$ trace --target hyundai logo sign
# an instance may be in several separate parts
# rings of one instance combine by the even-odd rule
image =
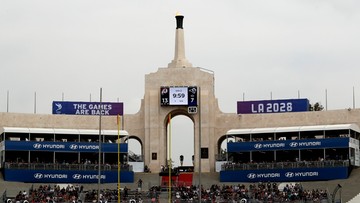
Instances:
[[[36,143],[32,146],[36,149],[41,149],[42,148],[42,144],[38,143]]]
[[[74,144],[72,144],[68,147],[73,150],[74,150],[78,149],[78,145]]]
[[[286,172],[285,175],[285,177],[290,178],[294,177],[294,173],[292,172]]]
[[[296,142],[292,142],[288,145],[291,147],[297,147],[298,145],[298,143]]]
[[[262,144],[258,143],[254,145],[254,148],[258,149],[262,148]]]
[[[39,173],[35,173],[34,176],[35,179],[42,179],[43,178],[43,174]]]
[[[252,179],[253,179],[257,176],[256,175],[255,173],[249,173],[247,176],[247,178]]]
[[[82,175],[80,174],[75,174],[71,177],[74,177],[72,178],[78,180],[82,178]]]

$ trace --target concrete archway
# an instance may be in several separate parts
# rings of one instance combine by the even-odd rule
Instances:
[[[167,139],[166,144],[167,142],[167,150],[168,152],[166,160],[168,160],[169,153],[171,153],[171,158],[175,167],[183,165],[184,166],[193,166],[193,161],[192,159],[195,151],[195,147],[194,145],[195,141],[195,137],[194,120],[192,116],[185,111],[181,110],[176,113],[176,115],[171,117],[171,127],[167,124],[166,135]],[[184,157],[181,163],[180,161],[180,156]],[[171,143],[169,143],[170,135],[171,137]],[[171,136],[169,131],[171,130]]]

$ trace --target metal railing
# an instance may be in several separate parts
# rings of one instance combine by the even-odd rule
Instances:
[[[99,166],[98,164],[73,164],[43,163],[13,163],[5,162],[5,165],[4,163],[6,169],[19,169],[40,170],[80,170],[84,171],[93,170],[98,170]],[[102,164],[101,166],[101,170],[106,171],[117,171],[118,169],[118,165],[116,164],[111,164],[113,165],[107,164]],[[133,170],[131,165],[125,164],[121,164],[120,170],[123,171],[131,171]]]
[[[2,195],[0,200],[5,203],[7,199],[7,192],[6,189]]]
[[[222,165],[221,170],[251,170],[272,169],[277,169],[298,168],[317,168],[338,167],[348,167],[349,165],[349,160],[325,160],[323,161],[312,161],[290,162],[277,162],[271,163],[273,162],[266,163],[268,162],[262,163],[227,163]]]

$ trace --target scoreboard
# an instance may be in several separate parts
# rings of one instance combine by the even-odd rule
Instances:
[[[160,87],[160,105],[163,106],[197,106],[197,91],[198,91],[196,86],[164,86]]]

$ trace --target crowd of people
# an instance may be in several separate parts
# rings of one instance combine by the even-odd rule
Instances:
[[[301,202],[326,203],[330,202],[328,191],[321,189],[311,189],[313,190],[304,189],[301,185],[296,183],[292,184],[285,184],[281,187],[276,183],[269,183],[263,183],[251,184],[247,186],[243,184],[231,185],[213,185],[209,188],[199,187],[194,185],[190,186],[180,186],[172,188],[172,202],[197,202],[201,192],[202,202],[215,203],[226,202],[269,203]],[[118,193],[117,189],[110,189],[100,190],[100,197],[97,190],[92,190],[84,191],[82,186],[74,185],[69,185],[65,187],[45,185],[41,185],[37,188],[31,188],[28,193],[22,190],[15,198],[7,202],[32,203],[70,203],[88,202],[95,203],[99,199],[101,202],[118,202]],[[147,191],[131,190],[126,187],[122,188],[121,193],[121,202],[131,202],[135,203],[139,202],[160,202],[159,197],[163,188],[157,186],[153,186]],[[167,193],[168,191],[163,192]]]
[[[41,185],[37,188],[31,188],[30,187],[29,192],[24,191],[20,191],[14,199],[10,199],[8,202],[37,203],[44,203],[71,202],[75,202],[79,199],[79,195],[83,189],[83,187],[78,185],[74,186],[72,185],[68,185],[65,187],[61,187],[58,185],[54,185],[56,186],[52,187],[49,185]]]
[[[329,196],[327,191],[319,189],[313,190],[307,190],[302,188],[300,184],[287,184],[281,191],[278,187],[276,183],[261,183],[257,184],[251,184],[248,188],[244,185],[213,185],[207,189],[201,188],[201,197],[204,202],[260,202],[264,203],[285,202],[329,202]],[[190,187],[182,187],[176,188],[175,199],[179,200],[183,200],[190,201],[198,199],[200,191],[195,185]]]

